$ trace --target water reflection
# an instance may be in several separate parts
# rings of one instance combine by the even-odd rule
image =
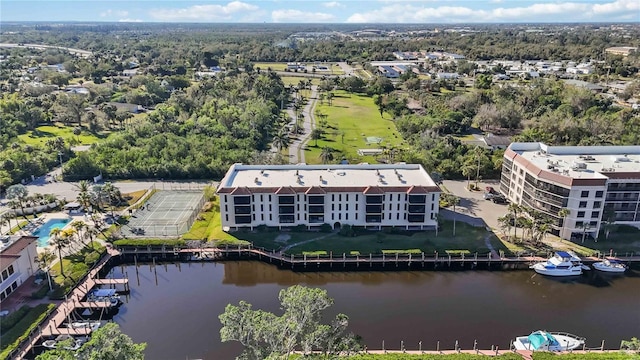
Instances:
[[[237,344],[220,344],[218,315],[223,312],[225,304],[248,300],[255,307],[278,312],[277,295],[280,289],[295,284],[324,287],[335,300],[330,316],[340,311],[349,315],[352,331],[362,336],[369,348],[380,348],[384,340],[386,348],[399,348],[402,340],[407,348],[416,348],[421,340],[425,349],[435,349],[437,342],[444,348],[452,348],[457,339],[464,348],[471,348],[475,339],[480,347],[489,348],[494,345],[506,348],[511,338],[539,329],[571,332],[587,337],[588,346],[599,346],[603,338],[609,347],[617,348],[621,339],[627,339],[640,334],[640,298],[636,293],[640,279],[634,271],[626,276],[612,276],[593,272],[571,279],[546,278],[529,271],[501,272],[348,272],[296,273],[258,262],[227,262],[223,263],[195,263],[146,265],[113,268],[114,277],[127,272],[131,280],[131,294],[115,319],[134,340],[148,342],[147,357],[154,359],[182,359],[187,358],[220,359],[232,358],[240,352]]]

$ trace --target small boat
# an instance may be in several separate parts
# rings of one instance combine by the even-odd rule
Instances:
[[[102,325],[100,321],[77,321],[75,322],[71,322],[66,325],[68,328],[77,329],[89,328],[92,332],[96,330]]]
[[[111,306],[117,306],[120,302],[120,296],[116,294],[116,290],[112,289],[96,289],[92,291],[87,295],[87,301],[92,302],[110,302]]]
[[[561,332],[549,332],[540,330],[534,332],[527,336],[517,337],[513,343],[513,347],[517,350],[548,351],[567,351],[577,349],[585,344],[585,338],[580,337],[572,334]]]
[[[592,265],[594,269],[605,272],[616,273],[623,273],[627,270],[627,266],[616,260],[612,260],[606,259],[600,262],[597,262]]]
[[[86,337],[75,338],[69,335],[64,334],[60,335],[54,339],[46,340],[41,345],[49,349],[55,349],[60,348],[68,350],[73,350],[71,351],[77,350],[87,341]]]
[[[588,266],[582,264],[581,259],[574,253],[570,251],[560,251],[555,253],[555,255],[544,262],[540,262],[533,265],[530,268],[542,275],[555,276],[570,276],[581,275],[583,270],[591,270]]]

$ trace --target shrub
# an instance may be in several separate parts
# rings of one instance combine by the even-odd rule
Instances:
[[[331,225],[326,223],[325,223],[320,226],[320,231],[324,233],[328,233],[332,231],[333,229]]]
[[[342,225],[340,231],[339,230],[339,235],[347,237],[354,237],[356,236],[356,232],[355,231],[351,225],[345,224],[346,225]]]
[[[168,246],[185,246],[186,243],[185,240],[175,239],[152,239],[142,240],[120,239],[122,240],[117,240],[113,242],[113,246],[131,246],[136,247],[159,246],[163,245]]]
[[[260,225],[259,224],[256,228],[256,231],[259,232],[268,232],[269,230],[268,226],[264,224]]]
[[[28,308],[28,314],[22,318],[19,322],[8,331],[2,335],[1,347],[4,348],[0,355],[0,359],[4,359],[8,358],[9,353],[15,350],[19,346],[21,342],[25,340],[30,332],[36,328],[44,319],[50,311],[54,309],[57,306],[53,304],[41,304],[31,309]]]
[[[13,327],[30,311],[30,306],[25,305],[15,311],[4,317],[0,323],[0,330],[3,334]]]
[[[208,212],[212,210],[213,208],[213,204],[210,202],[206,202],[203,206],[201,210],[203,212]]]
[[[87,254],[84,260],[84,263],[89,266],[93,266],[100,258],[102,256],[98,253],[96,252],[92,252],[88,254]]]
[[[291,227],[291,231],[296,232],[306,232],[307,230],[307,226],[303,224],[301,224],[296,226],[292,228]]]
[[[41,299],[45,297],[48,293],[49,292],[48,283],[47,285],[43,285],[39,290],[35,291],[31,294],[31,298],[34,299]]]

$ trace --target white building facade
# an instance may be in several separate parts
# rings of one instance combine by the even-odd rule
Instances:
[[[640,227],[640,146],[549,146],[542,143],[513,143],[505,150],[500,185],[500,191],[512,202],[533,208],[553,218],[553,228],[552,233],[566,239],[588,235],[597,238],[602,226],[607,223],[622,224]],[[564,208],[570,212],[564,219],[559,216],[559,211]]]
[[[223,178],[217,191],[219,195],[223,229],[254,228],[261,225],[275,227],[287,227],[303,225],[309,228],[329,224],[336,230],[345,224],[369,228],[394,227],[418,230],[436,228],[438,215],[440,190],[422,166],[410,164],[376,165],[363,164],[354,165],[251,165],[234,164]]]
[[[35,257],[37,256],[36,247],[37,237],[27,236],[5,236],[0,239],[1,243],[0,248],[0,302],[5,299],[32,275],[36,272],[38,268],[35,262]]]

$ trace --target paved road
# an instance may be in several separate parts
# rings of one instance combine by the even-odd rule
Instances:
[[[344,75],[348,77],[349,76],[354,76],[356,75],[355,70],[353,67],[345,62],[337,62],[338,66],[343,70],[345,74]]]
[[[312,131],[315,127],[315,118],[314,111],[317,98],[317,86],[311,86],[311,93],[307,103],[302,111],[304,118],[303,126],[304,134],[300,136],[291,143],[289,147],[289,153],[290,163],[294,164],[306,162],[305,154],[304,150],[305,144],[309,141]],[[296,118],[294,109],[290,108],[288,112],[294,122]]]
[[[507,213],[507,204],[496,204],[491,201],[483,199],[484,188],[487,186],[493,186],[495,189],[498,185],[498,181],[483,181],[478,184],[482,191],[469,191],[465,189],[467,182],[465,181],[444,180],[443,185],[447,190],[460,198],[460,203],[456,208],[457,214],[452,214],[452,211],[443,211],[443,218],[449,218],[452,216],[457,216],[456,219],[471,223],[477,226],[481,219],[488,226],[494,229],[499,229],[499,225],[497,219]]]
[[[90,51],[79,49],[48,45],[38,44],[20,44],[0,43],[0,47],[13,48],[19,47],[20,48],[31,48],[44,50],[45,49],[57,49],[67,51],[72,54],[76,54],[85,57],[89,57],[94,54]]]

